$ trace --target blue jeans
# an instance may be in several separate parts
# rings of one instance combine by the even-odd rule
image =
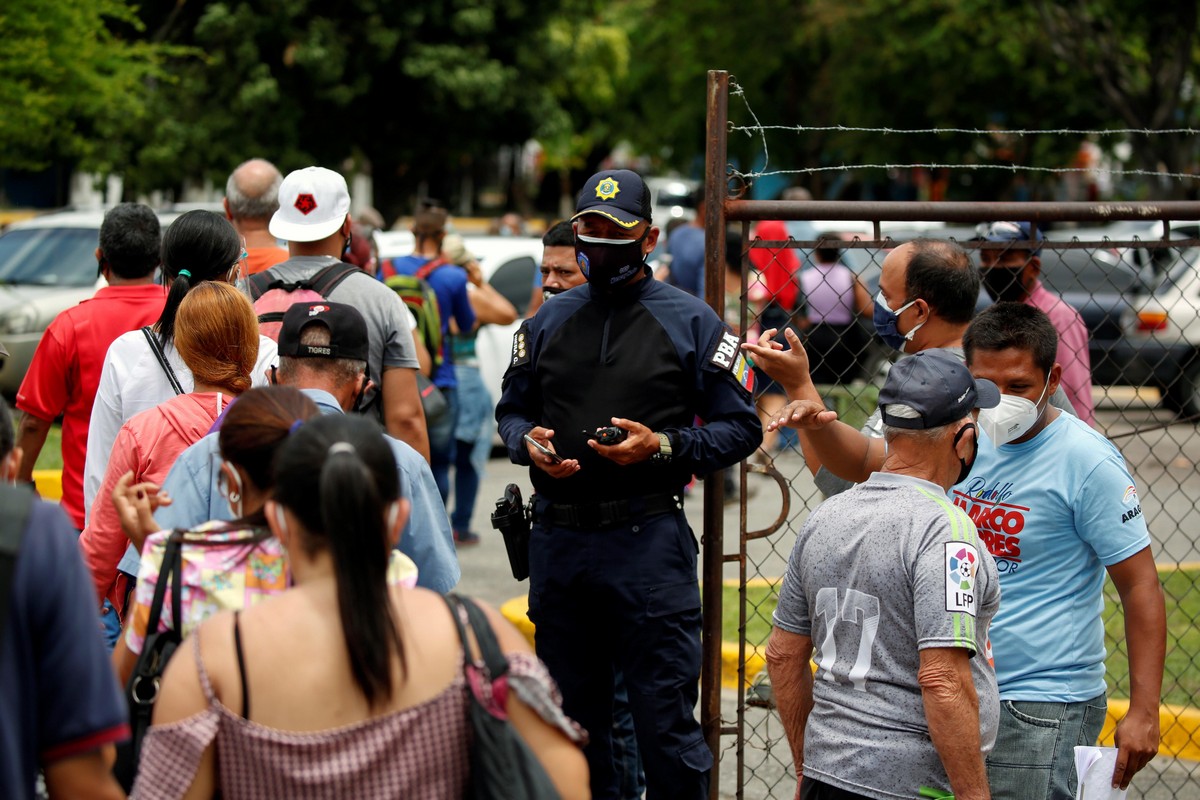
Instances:
[[[1107,700],[1102,694],[1090,700],[1071,703],[1017,701],[1001,700],[999,728],[995,746],[987,761],[987,772],[993,800],[1024,800],[1031,798],[1054,800],[1074,800],[1077,786],[1073,747],[1096,744],[1106,716]]]
[[[116,610],[108,599],[105,599],[100,612],[100,625],[103,638],[107,651],[111,653],[119,639],[122,629],[121,621]]]
[[[456,444],[454,436],[457,414],[457,393],[454,387],[439,387],[447,402],[447,410],[437,421],[428,427],[428,433],[430,449],[430,465],[443,502],[448,500],[450,489],[449,469],[454,458]]]
[[[462,532],[469,531],[480,484],[490,449],[492,433],[495,427],[493,403],[477,367],[456,364],[454,368],[458,386],[456,390],[455,452],[454,507],[451,517],[452,529]]]

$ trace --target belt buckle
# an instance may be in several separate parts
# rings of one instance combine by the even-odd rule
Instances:
[[[628,519],[628,512],[623,501],[617,500],[599,502],[597,507],[596,524],[600,528],[608,527],[622,523]]]

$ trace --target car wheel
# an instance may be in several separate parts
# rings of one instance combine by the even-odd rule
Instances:
[[[1177,379],[1168,386],[1163,388],[1163,406],[1175,412],[1180,416],[1187,417],[1200,415],[1200,357],[1194,357],[1181,372]]]

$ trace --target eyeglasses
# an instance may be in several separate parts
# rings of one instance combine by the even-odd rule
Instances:
[[[241,241],[241,250],[238,259],[231,265],[226,277],[228,283],[235,283],[241,276],[242,266],[248,257],[248,252],[246,243],[243,237]]]

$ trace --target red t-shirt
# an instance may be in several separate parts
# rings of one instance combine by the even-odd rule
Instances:
[[[795,309],[799,287],[796,278],[796,273],[800,267],[796,249],[790,248],[778,250],[762,248],[750,248],[749,257],[752,263],[761,273],[771,298],[784,310],[791,311]],[[781,221],[769,220],[758,223],[753,235],[767,241],[786,241],[789,237],[785,224]]]
[[[153,284],[102,287],[91,298],[59,314],[47,328],[42,337],[17,395],[16,408],[44,420],[51,420],[63,415],[62,438],[62,506],[78,529],[84,527],[83,477],[89,421],[106,354],[111,343],[123,333],[155,323],[161,315],[166,296],[166,288]]]

